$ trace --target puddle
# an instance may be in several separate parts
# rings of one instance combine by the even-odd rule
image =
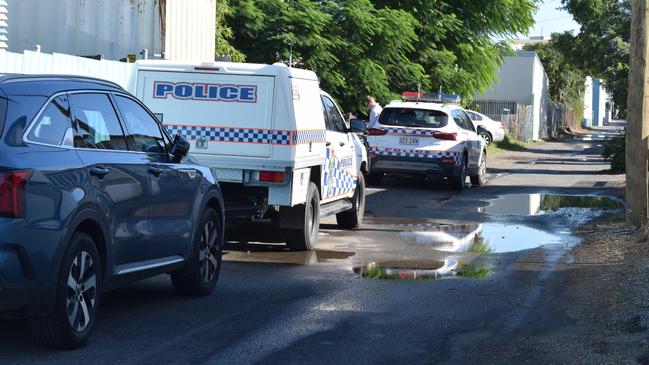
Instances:
[[[224,252],[223,261],[270,263],[301,265],[312,265],[332,263],[347,259],[355,255],[355,252],[324,250],[317,249],[312,251],[293,251],[280,247],[274,250],[268,246],[257,245],[261,247],[252,250],[230,249]]]
[[[458,264],[456,260],[431,260],[429,261],[389,261],[377,263],[373,262],[364,266],[358,266],[354,268],[354,272],[359,275],[366,278],[375,279],[402,280],[434,280],[446,277],[455,277]]]
[[[593,212],[593,215],[597,215],[596,212],[607,211],[611,211],[624,209],[624,204],[619,200],[614,198],[603,196],[560,195],[547,194],[511,194],[492,200],[490,205],[484,208],[484,212],[491,214],[524,215],[535,215],[572,209],[580,209]]]
[[[566,246],[577,241],[573,238],[563,235],[557,235],[523,225],[517,224],[483,223],[485,224],[448,224],[425,227],[420,229],[401,232],[400,236],[402,240],[429,247],[440,251],[458,253],[473,253],[478,254],[514,252],[549,245],[557,245]]]

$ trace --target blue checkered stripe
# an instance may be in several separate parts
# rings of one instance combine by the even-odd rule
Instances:
[[[424,129],[403,128],[387,127],[382,127],[378,128],[385,131],[390,134],[406,135],[417,136],[433,136],[437,133],[439,133],[439,131]]]
[[[422,158],[431,159],[439,159],[445,157],[452,157],[454,165],[460,165],[462,157],[460,152],[450,151],[434,151],[420,150],[408,149],[386,148],[370,146],[369,151],[371,153],[382,156],[397,157]]]
[[[325,142],[325,134],[326,136],[325,130],[299,130],[297,131],[293,131],[292,144],[299,144],[312,143]]]
[[[324,171],[324,180],[323,195],[325,199],[334,197],[340,195],[345,195],[354,192],[357,184],[357,178],[351,175],[345,168],[341,168],[341,163],[339,159],[334,156],[333,151],[329,148],[327,148],[326,158],[326,165]]]
[[[187,140],[195,140],[199,138],[205,138],[209,141],[247,143],[285,145],[290,145],[302,143],[317,142],[322,142],[325,140],[324,135],[324,130],[309,130],[299,131],[279,130],[259,129],[220,127],[214,127],[183,125],[173,125],[167,124],[165,126],[172,135],[179,134],[183,135]]]

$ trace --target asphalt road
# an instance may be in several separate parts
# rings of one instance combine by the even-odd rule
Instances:
[[[176,297],[167,276],[160,276],[105,294],[97,328],[85,349],[64,352],[45,349],[35,345],[23,320],[0,320],[0,364],[168,364],[297,363],[499,363],[498,353],[489,353],[488,343],[500,342],[532,332],[549,331],[570,319],[544,306],[540,298],[550,294],[543,287],[555,263],[570,260],[566,248],[577,242],[568,231],[589,216],[570,209],[548,214],[534,215],[502,214],[534,203],[539,193],[616,195],[621,182],[620,176],[600,174],[608,166],[597,156],[602,144],[600,140],[540,144],[523,153],[506,153],[490,158],[490,181],[486,187],[468,189],[461,194],[413,179],[387,178],[381,185],[368,188],[365,224],[355,232],[337,230],[332,219],[323,221],[318,249],[311,253],[286,253],[274,231],[259,227],[256,231],[263,232],[265,243],[229,242],[216,292],[204,298]],[[502,212],[493,211],[494,200],[508,194],[525,194],[524,203],[506,201]],[[521,251],[493,253],[474,248],[485,242],[500,251],[527,248]],[[360,273],[367,272],[403,278],[390,280],[363,277]],[[440,276],[440,280],[406,280],[412,277]],[[229,237],[240,240],[250,239],[233,230]]]

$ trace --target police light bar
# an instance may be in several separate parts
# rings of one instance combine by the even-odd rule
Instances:
[[[460,96],[455,94],[439,93],[431,93],[411,92],[407,91],[402,93],[402,97],[404,101],[417,102],[425,102],[444,103],[448,103],[459,104],[461,100]]]

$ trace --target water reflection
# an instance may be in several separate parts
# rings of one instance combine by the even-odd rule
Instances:
[[[400,237],[404,240],[418,244],[425,245],[440,251],[460,253],[467,252],[480,254],[489,253],[502,253],[519,251],[546,245],[566,245],[574,241],[561,236],[551,234],[528,226],[493,223],[483,224],[446,224],[421,228],[423,229],[400,232]]]
[[[535,215],[556,211],[567,208],[572,208],[587,209],[593,212],[623,209],[624,205],[620,200],[605,196],[579,195],[530,194],[510,194],[491,201],[491,204],[485,208],[485,212],[490,214]]]

